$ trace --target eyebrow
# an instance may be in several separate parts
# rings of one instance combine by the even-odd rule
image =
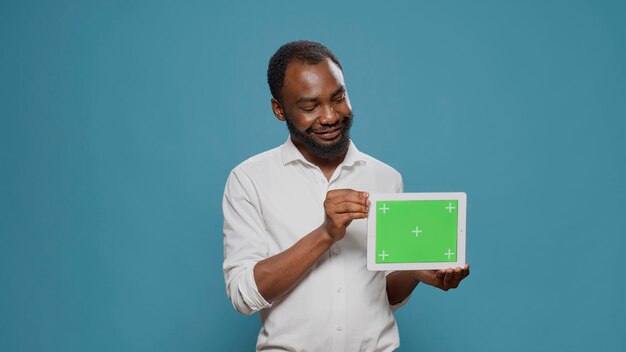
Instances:
[[[331,95],[331,97],[333,97],[337,95],[345,92],[346,90],[345,86],[343,85],[342,85],[336,89]]]
[[[312,102],[316,102],[318,99],[315,97],[304,97],[299,99],[296,101],[296,105],[297,104]]]
[[[310,102],[314,102],[318,101],[318,98],[316,97],[302,97],[296,101],[296,104],[306,103]],[[331,97],[333,97],[346,91],[346,89],[344,85],[343,85],[339,87],[331,94]]]

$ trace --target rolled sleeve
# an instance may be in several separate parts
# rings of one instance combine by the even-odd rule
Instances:
[[[402,307],[407,304],[412,295],[412,293],[408,296],[402,301],[396,304],[392,305],[391,306],[392,311],[394,312],[396,311]]]
[[[408,303],[408,302],[412,295],[412,293],[411,293],[402,301],[398,303],[391,305],[390,303],[390,306],[393,312],[397,311],[399,309]],[[394,271],[385,271],[385,277],[392,273]]]
[[[250,314],[271,306],[262,296],[259,292],[254,277],[254,265],[267,257],[267,231],[261,215],[259,199],[252,183],[244,172],[234,170],[229,176],[224,192],[223,205],[224,225],[223,229],[224,243],[224,258],[223,269],[226,287],[226,292],[234,307],[239,313]]]

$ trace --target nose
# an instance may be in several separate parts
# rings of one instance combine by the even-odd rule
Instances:
[[[324,105],[324,109],[321,109],[321,115],[319,119],[320,124],[325,125],[332,125],[336,123],[339,119],[339,117],[336,113],[332,106],[328,105]]]

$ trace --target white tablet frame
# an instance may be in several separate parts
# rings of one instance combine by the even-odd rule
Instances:
[[[369,199],[371,204],[368,216],[367,233],[367,269],[371,271],[421,270],[431,270],[464,267],[466,260],[466,223],[467,195],[463,192],[431,192],[429,193],[370,193]],[[375,259],[376,247],[376,208],[375,203],[380,200],[388,200],[392,201],[401,200],[454,200],[458,201],[458,208],[457,212],[458,220],[457,237],[456,262],[427,262],[405,263],[376,263]]]

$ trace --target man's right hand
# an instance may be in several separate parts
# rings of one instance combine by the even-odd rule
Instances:
[[[347,226],[355,219],[362,219],[367,217],[370,203],[368,199],[369,194],[349,189],[343,189],[329,191],[324,202],[325,214],[325,220],[322,225],[310,233],[304,236],[292,246],[281,252],[258,262],[254,267],[254,276],[259,292],[267,302],[273,302],[292,289],[316,262],[321,256],[325,254],[333,243],[342,239],[345,235]]]
[[[351,189],[339,189],[329,191],[324,202],[325,216],[325,221],[321,228],[328,233],[334,243],[342,239],[345,235],[347,226],[355,219],[362,219],[367,218],[369,210],[370,202],[368,198],[369,194],[365,192],[356,191]]]

